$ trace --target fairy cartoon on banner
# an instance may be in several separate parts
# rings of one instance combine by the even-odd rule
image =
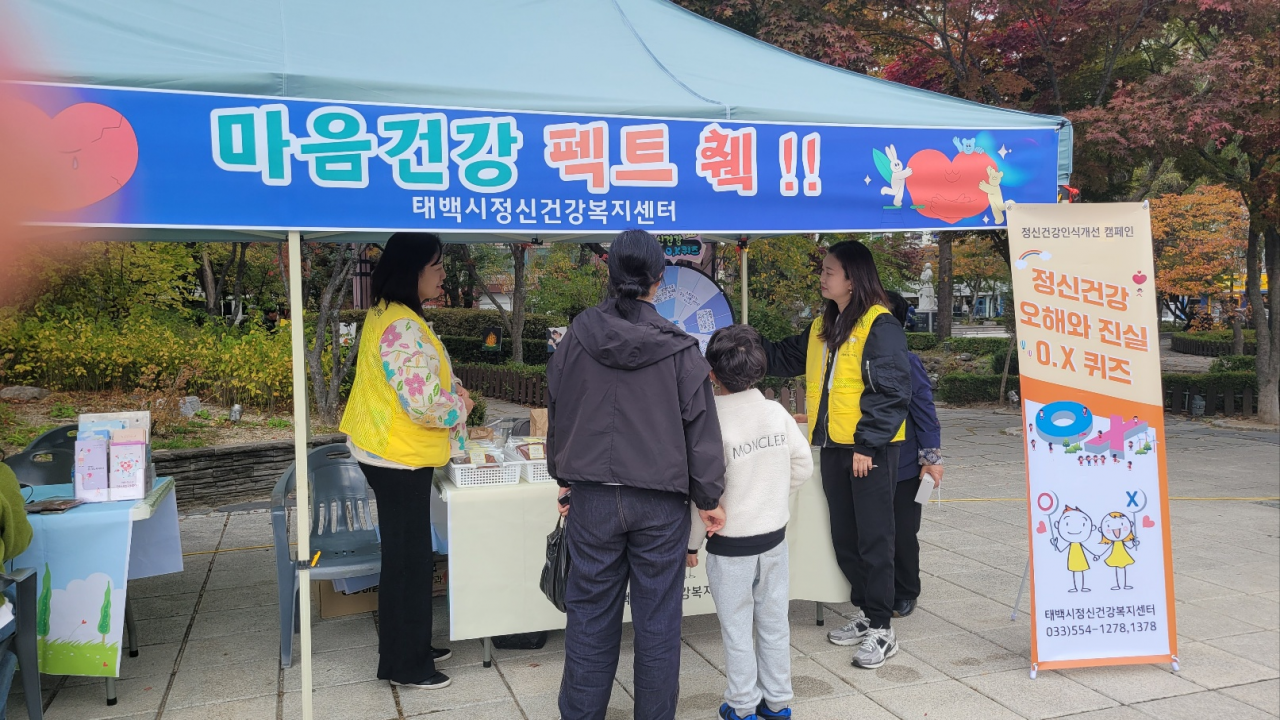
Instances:
[[[1177,662],[1157,319],[1148,211],[1143,204],[1053,205],[1019,204],[1005,208],[1009,221],[1024,417],[1030,529],[1033,669],[1158,662]]]

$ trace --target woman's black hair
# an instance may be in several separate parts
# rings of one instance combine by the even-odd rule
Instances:
[[[374,303],[399,303],[422,315],[422,302],[418,290],[420,274],[424,268],[442,261],[444,248],[438,235],[424,232],[397,232],[389,238],[371,275],[371,296]]]
[[[907,323],[909,303],[901,294],[895,291],[887,291],[887,296],[889,300],[889,308],[895,318],[905,328]]]
[[[711,337],[706,350],[705,357],[716,377],[717,382],[730,392],[737,393],[750,389],[766,376],[767,359],[759,333],[748,325],[735,324],[718,330]]]
[[[842,241],[828,249],[828,254],[839,262],[852,286],[852,296],[842,313],[835,301],[828,300],[824,309],[822,331],[819,336],[833,352],[848,340],[854,327],[867,311],[876,305],[888,306],[889,299],[882,285],[872,253],[866,246],[857,241]]]
[[[661,280],[664,272],[666,261],[665,255],[658,241],[648,232],[636,228],[621,232],[612,242],[608,253],[609,295],[617,299],[616,306],[623,317],[633,321],[638,317],[640,309],[640,298],[648,293],[653,284]]]

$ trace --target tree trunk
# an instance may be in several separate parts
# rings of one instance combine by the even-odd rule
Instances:
[[[1242,313],[1242,309],[1238,298],[1233,300],[1233,305],[1230,309],[1231,315],[1232,337],[1232,354],[1238,356],[1244,354],[1244,340],[1243,325],[1244,319]]]
[[[937,289],[938,311],[936,333],[940,341],[952,337],[952,317],[954,297],[953,265],[952,260],[952,243],[950,235],[945,232],[938,232],[937,236],[938,254],[938,285]]]
[[[526,246],[522,244],[512,244],[510,248],[513,256],[513,267],[514,285],[512,297],[511,325],[512,359],[513,364],[523,364],[523,330],[525,322],[525,308],[527,292],[526,281]]]
[[[221,317],[221,302],[227,274],[237,258],[237,249],[240,243],[232,243],[232,255],[218,272],[214,270],[207,245],[201,251],[202,270],[200,277],[205,299],[206,314],[211,318]]]
[[[311,346],[305,349],[307,371],[311,381],[312,399],[317,418],[325,425],[336,425],[341,383],[351,366],[351,362],[337,362],[341,347],[331,348],[332,357],[331,374],[337,382],[327,384],[322,361],[327,342],[332,342],[335,347],[340,343],[338,331],[338,313],[346,296],[346,285],[357,263],[363,244],[341,245],[339,259],[320,297],[316,318],[315,335]],[[304,322],[305,318],[294,318],[292,322]]]
[[[235,243],[240,246],[240,253],[235,276],[232,299],[232,313],[226,324],[231,326],[238,325],[243,314],[244,284],[244,277],[247,261],[247,252],[251,243]]]
[[[1261,290],[1261,274],[1264,254],[1268,278],[1268,297],[1273,304],[1277,286],[1277,277],[1280,273],[1280,233],[1274,225],[1260,229],[1251,223],[1246,256],[1247,274],[1246,291],[1256,333],[1256,369],[1258,384],[1258,417],[1260,421],[1271,424],[1280,424],[1280,315],[1273,305],[1270,314],[1265,306]]]
[[[1003,405],[1007,403],[1006,394],[1006,389],[1011,363],[1011,359],[1017,342],[1016,335],[1011,335],[1009,341],[1003,369],[999,394],[999,404]]]

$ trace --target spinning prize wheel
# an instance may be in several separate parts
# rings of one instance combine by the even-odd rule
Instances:
[[[733,315],[727,298],[716,283],[704,273],[692,268],[672,265],[666,267],[662,283],[657,290],[654,303],[658,313],[697,339],[704,354],[710,337],[716,330],[734,324]]]

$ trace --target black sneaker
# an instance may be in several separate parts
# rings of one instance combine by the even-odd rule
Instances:
[[[917,603],[915,599],[909,599],[896,601],[893,606],[893,617],[900,618],[909,616],[916,608]]]
[[[422,681],[410,683],[403,683],[392,680],[391,685],[409,689],[425,689],[430,690],[446,688],[451,684],[451,679],[446,675],[440,672],[436,672],[433,676]]]
[[[446,648],[432,648],[433,661],[438,662],[449,659],[452,655],[451,650]]]

